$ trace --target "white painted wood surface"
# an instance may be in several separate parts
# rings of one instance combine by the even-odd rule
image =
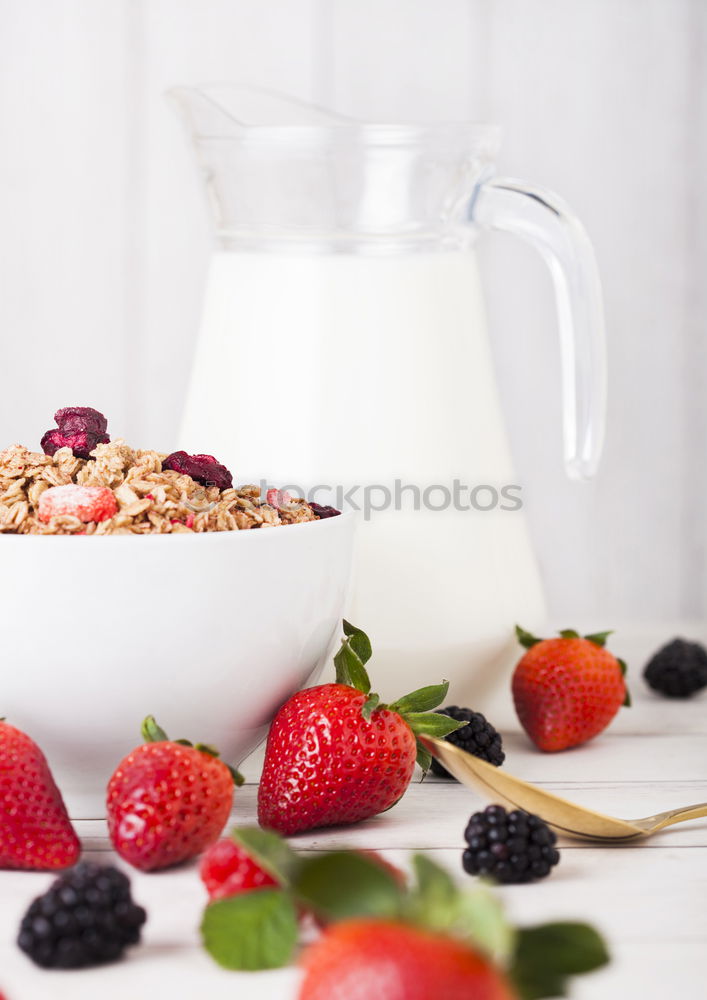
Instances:
[[[575,206],[595,242],[605,287],[611,371],[610,420],[606,459],[596,484],[581,488],[565,482],[560,466],[559,399],[555,323],[549,282],[540,260],[505,236],[488,237],[482,250],[499,377],[518,465],[553,610],[558,614],[667,619],[705,613],[707,524],[703,508],[707,430],[704,272],[707,268],[707,98],[707,5],[699,0],[359,0],[105,0],[0,0],[0,441],[37,441],[55,407],[73,401],[97,404],[110,414],[112,426],[141,444],[169,448],[173,442],[197,326],[209,243],[205,206],[179,125],[161,95],[170,84],[233,78],[288,91],[354,115],[383,119],[486,117],[503,123],[506,137],[499,168],[556,188]]]
[[[667,996],[704,1000],[707,971],[707,819],[676,826],[635,845],[600,848],[562,839],[560,865],[544,882],[499,889],[514,921],[529,924],[557,918],[576,918],[594,922],[607,937],[614,960],[606,970],[577,981],[571,996],[579,1000],[662,1000]],[[10,1000],[123,1000],[125,996],[192,1000],[197,995],[219,1000],[296,1000],[298,976],[295,968],[270,973],[238,974],[219,970],[199,947],[197,930],[206,897],[194,865],[150,876],[132,872],[134,897],[149,910],[143,943],[123,963],[102,969],[55,974],[38,970],[13,945],[19,920],[31,900],[51,883],[52,875],[0,872],[0,987]],[[647,690],[638,676],[646,656],[657,644],[653,630],[625,636],[623,652],[631,656],[630,673],[634,707],[622,711],[609,730],[591,744],[563,754],[544,755],[532,749],[520,731],[504,733],[508,770],[583,804],[632,819],[707,799],[707,694],[686,703],[665,701]],[[473,793],[451,783],[432,780],[414,785],[392,811],[356,827],[318,831],[292,839],[296,849],[319,851],[347,845],[381,850],[394,862],[408,865],[411,851],[426,850],[468,884],[460,865],[463,830],[470,813],[483,804]],[[262,754],[257,754],[244,767],[248,783],[237,793],[233,823],[255,823],[257,782]],[[102,819],[77,820],[87,856],[103,862],[114,861]]]

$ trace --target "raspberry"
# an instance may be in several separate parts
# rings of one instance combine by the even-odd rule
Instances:
[[[200,866],[200,875],[207,889],[211,900],[221,899],[248,891],[278,885],[277,880],[254,860],[242,846],[230,839],[221,839],[212,845],[204,854]]]
[[[233,483],[232,474],[212,456],[203,454],[189,455],[182,450],[171,454],[163,461],[162,466],[163,470],[171,470],[190,477],[195,481],[205,486],[216,486],[221,491],[232,488]]]
[[[272,489],[268,489],[266,493],[266,502],[271,506],[277,509],[281,509],[291,503],[293,498],[289,492],[285,490]]]
[[[490,805],[482,812],[473,813],[464,834],[468,847],[463,851],[462,864],[467,874],[488,876],[500,883],[523,883],[548,876],[560,859],[560,855],[555,846],[556,836],[543,820],[522,810],[507,812],[501,805]]]
[[[446,715],[457,721],[466,722],[467,725],[447,735],[444,739],[463,750],[497,767],[503,764],[505,756],[502,746],[502,738],[495,728],[490,724],[482,714],[468,709],[455,706],[449,706],[436,710],[438,714]],[[433,757],[431,768],[433,773],[440,777],[450,778],[453,776]]]
[[[46,893],[34,900],[21,922],[18,945],[39,967],[65,969],[87,967],[117,960],[128,946],[140,940],[140,929],[146,919],[145,910],[133,902],[128,877],[114,867],[81,863],[54,882]]]
[[[88,459],[98,443],[109,443],[110,438],[107,432],[107,420],[100,412],[89,407],[66,407],[57,411],[54,418],[59,428],[47,431],[41,439],[41,446],[45,454],[52,456],[61,448],[69,447],[76,457]]]
[[[106,487],[96,487],[68,484],[68,485],[49,488],[39,497],[38,514],[40,521],[47,523],[55,516],[73,516],[84,522],[100,522],[110,518],[118,511],[117,503],[113,491]]]
[[[309,502],[309,506],[315,515],[320,519],[324,519],[340,515],[342,512],[331,506],[323,506],[313,502]]]

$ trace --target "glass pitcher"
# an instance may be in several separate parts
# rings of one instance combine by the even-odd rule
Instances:
[[[568,475],[579,480],[593,475],[601,453],[605,406],[605,355],[601,293],[593,251],[582,225],[556,196],[535,186],[493,175],[500,130],[488,124],[390,125],[357,122],[274,95],[239,87],[213,86],[172,90],[188,126],[216,219],[216,240],[179,447],[215,454],[241,482],[266,480],[322,503],[342,501],[361,509],[350,618],[373,638],[375,686],[386,699],[445,677],[451,681],[449,700],[492,711],[503,720],[509,705],[506,677],[516,656],[513,624],[541,625],[544,617],[543,592],[523,513],[523,491],[515,478],[496,385],[473,246],[484,229],[509,230],[536,246],[549,265],[556,289],[563,381],[564,454]]]

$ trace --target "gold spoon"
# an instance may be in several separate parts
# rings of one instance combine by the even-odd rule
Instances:
[[[600,842],[626,841],[651,835],[667,826],[688,820],[707,816],[707,802],[679,808],[640,819],[626,820],[605,815],[578,805],[522,780],[462,750],[442,739],[420,735],[418,738],[435,758],[462,783],[482,793],[485,797],[538,815],[558,831],[571,837]]]

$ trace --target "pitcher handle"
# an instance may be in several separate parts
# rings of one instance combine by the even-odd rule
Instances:
[[[514,179],[494,177],[478,185],[470,210],[471,221],[482,227],[510,232],[526,240],[540,252],[550,269],[555,289],[559,329],[563,391],[563,428],[564,458],[568,476],[573,479],[588,479],[596,472],[603,446],[606,408],[606,351],[602,295],[595,255],[586,231],[576,216],[558,196],[544,189]]]

